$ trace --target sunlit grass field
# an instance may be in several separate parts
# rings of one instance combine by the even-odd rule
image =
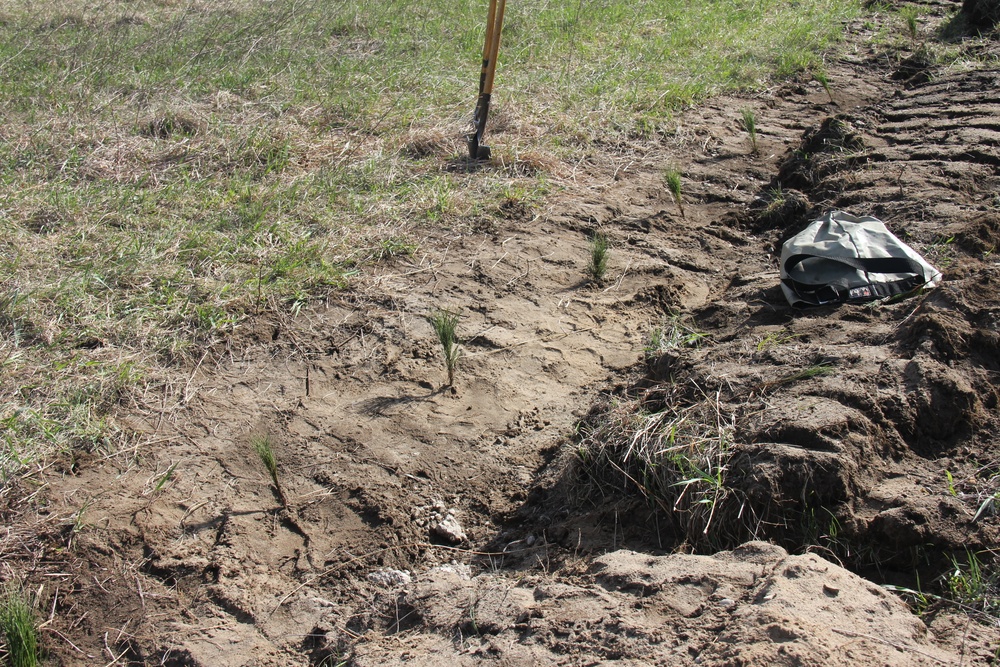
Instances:
[[[147,400],[149,388],[223,344],[255,317],[294,313],[348,287],[374,262],[413,253],[430,230],[468,231],[512,200],[535,206],[558,184],[557,166],[620,139],[656,142],[669,130],[677,110],[723,91],[756,91],[779,78],[821,67],[823,53],[837,42],[845,23],[861,10],[855,1],[513,0],[508,4],[487,143],[494,145],[494,163],[482,169],[469,168],[463,138],[475,106],[487,0],[202,2],[173,0],[98,3],[21,0],[0,4],[0,478],[37,463],[55,452],[84,448],[114,451],[126,436],[109,416]]]

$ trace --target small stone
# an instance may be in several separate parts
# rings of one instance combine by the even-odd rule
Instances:
[[[734,608],[737,603],[733,600],[729,598],[724,598],[718,601],[719,606],[726,610],[730,610]]]
[[[470,567],[463,563],[458,563],[454,560],[450,562],[452,563],[440,565],[431,569],[430,573],[442,573],[453,574],[464,580],[471,580],[472,576],[472,572]]]
[[[377,585],[387,588],[391,588],[408,585],[411,581],[411,575],[407,571],[391,569],[384,569],[371,572],[367,575],[368,580]]]
[[[321,606],[326,607],[337,607],[336,603],[324,598],[318,597],[313,597],[312,600]]]
[[[467,536],[462,526],[454,517],[449,515],[433,526],[432,533],[453,544],[461,543],[467,540]]]

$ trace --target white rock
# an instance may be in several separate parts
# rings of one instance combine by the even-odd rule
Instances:
[[[391,569],[383,569],[370,572],[367,576],[368,580],[377,585],[387,588],[391,588],[408,585],[411,581],[411,575],[407,571]]]
[[[449,514],[443,519],[432,527],[432,533],[451,543],[456,544],[467,540],[467,536],[462,526],[453,516]]]

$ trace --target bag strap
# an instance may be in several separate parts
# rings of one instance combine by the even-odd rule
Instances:
[[[909,277],[894,281],[850,286],[845,279],[822,284],[803,283],[790,278],[783,278],[781,282],[792,290],[802,302],[794,305],[816,306],[845,303],[849,301],[862,302],[886,298],[907,293],[922,286],[928,282],[922,266],[913,260],[906,258],[864,258],[819,256],[811,254],[796,254],[787,258],[784,265],[786,274],[805,259],[814,258],[837,262],[866,273],[908,273]]]
[[[868,258],[846,257],[823,256],[805,253],[788,256],[784,264],[785,274],[790,275],[792,269],[806,259],[815,258],[841,263],[866,273],[906,273],[923,275],[924,269],[919,263],[911,259],[894,257],[884,258]]]

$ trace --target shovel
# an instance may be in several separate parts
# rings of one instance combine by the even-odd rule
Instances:
[[[489,160],[491,156],[490,147],[481,144],[486,125],[494,80],[502,26],[506,0],[490,0],[488,13],[478,97],[473,120],[474,132],[466,136],[470,159],[478,160]]]

